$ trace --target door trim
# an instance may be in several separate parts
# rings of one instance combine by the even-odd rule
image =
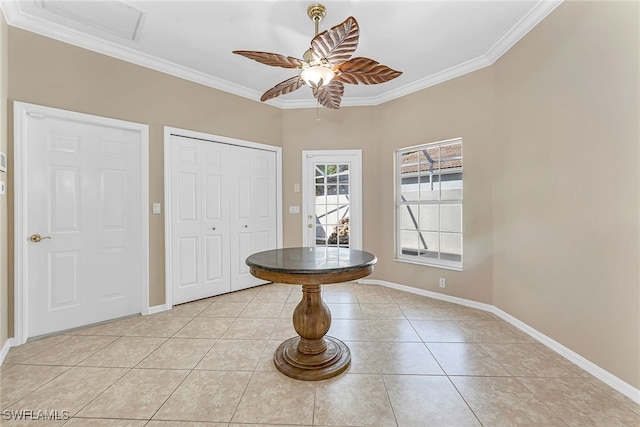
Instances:
[[[307,158],[315,156],[336,156],[353,157],[353,162],[356,163],[360,171],[360,176],[356,183],[352,183],[354,189],[353,194],[356,198],[355,200],[359,210],[360,221],[348,224],[350,229],[356,230],[358,238],[349,246],[354,249],[362,249],[363,242],[362,227],[363,211],[362,188],[362,150],[358,149],[350,150],[302,150],[302,193],[302,246],[316,246],[308,241],[308,236],[305,218],[309,215],[308,208],[310,195],[315,193],[308,191],[311,184],[308,179]]]
[[[141,198],[140,202],[141,212],[141,257],[142,263],[141,279],[141,314],[149,314],[149,221],[148,214],[149,182],[148,149],[149,131],[147,125],[55,108],[14,101],[14,132],[13,145],[14,161],[13,165],[14,213],[14,331],[15,345],[24,344],[28,338],[28,253],[26,224],[28,212],[27,199],[25,195],[28,168],[26,151],[28,142],[26,123],[27,116],[43,117],[49,115],[96,125],[118,127],[139,132],[141,137],[140,150],[140,184]]]
[[[275,152],[276,156],[276,228],[276,244],[279,249],[283,244],[282,191],[282,147],[275,146],[217,135],[205,133],[178,128],[165,126],[164,131],[164,178],[165,234],[164,238],[165,254],[165,302],[164,309],[169,311],[173,306],[173,285],[172,281],[173,273],[172,245],[171,240],[172,199],[171,190],[171,136],[175,136],[198,139],[206,141]]]

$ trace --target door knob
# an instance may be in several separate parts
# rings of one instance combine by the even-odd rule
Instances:
[[[307,224],[308,228],[313,228],[313,224],[308,224],[308,226]]]
[[[36,243],[41,241],[42,240],[47,239],[51,239],[51,237],[49,236],[42,236],[38,234],[34,234],[30,236],[29,240],[32,242]]]

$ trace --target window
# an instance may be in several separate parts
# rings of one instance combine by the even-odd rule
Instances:
[[[462,224],[462,138],[449,140],[396,150],[396,258],[399,260],[459,270],[462,270],[463,241]]]

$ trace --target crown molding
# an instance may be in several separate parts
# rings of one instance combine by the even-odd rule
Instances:
[[[151,69],[258,102],[262,94],[258,91],[149,55],[92,36],[21,12],[17,0],[1,0],[0,7],[9,25],[134,64]],[[545,0],[538,3],[506,34],[483,55],[476,58],[374,97],[343,97],[342,107],[375,106],[416,92],[475,71],[493,64],[559,5],[564,0]],[[269,100],[265,104],[282,109],[297,109],[318,107],[314,98],[304,99],[288,100],[283,97]]]
[[[259,100],[261,93],[225,80],[149,55],[110,42],[70,28],[61,26],[35,16],[22,13],[16,0],[9,1],[3,0],[0,4],[8,24],[15,27],[69,44],[131,63],[165,73],[226,92],[254,100]]]
[[[536,26],[557,7],[565,0],[545,0],[538,3],[509,31],[484,55],[491,64],[495,63],[500,57],[510,49],[531,30]]]

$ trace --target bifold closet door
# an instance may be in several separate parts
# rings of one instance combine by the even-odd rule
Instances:
[[[177,304],[254,286],[265,283],[251,275],[245,259],[253,253],[274,248],[277,244],[276,169],[276,152],[243,147],[177,136],[171,136],[171,208],[172,304]]]
[[[229,188],[232,180],[229,176],[230,166],[226,160],[230,147],[224,144],[217,144],[204,141],[176,136],[172,136],[171,145],[171,201],[172,205],[171,224],[173,305],[224,293],[230,291],[229,246]]]
[[[261,284],[265,282],[252,276],[248,267],[245,262],[246,258],[253,253],[276,248],[277,244],[276,171],[276,152],[234,146],[230,152],[229,163],[233,167],[230,204],[231,232],[231,290],[238,290]]]

